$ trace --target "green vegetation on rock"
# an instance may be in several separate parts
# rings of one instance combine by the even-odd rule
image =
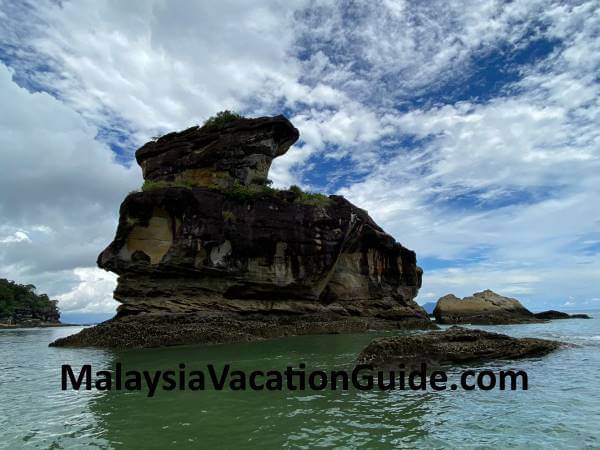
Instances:
[[[224,220],[224,221],[228,222],[232,222],[232,223],[237,221],[237,217],[236,216],[232,211],[224,210],[222,212],[222,216]]]
[[[263,186],[270,186],[274,183],[273,182],[271,179],[264,177],[257,177],[252,180],[252,184],[255,184]]]
[[[202,129],[209,130],[216,130],[221,128],[228,123],[232,121],[244,118],[243,116],[237,113],[228,110],[224,110],[211,117],[206,120],[202,126]]]
[[[243,185],[236,180],[231,187],[223,189],[219,189],[228,197],[232,199],[243,201],[251,199],[261,195],[269,195],[274,196],[279,191],[265,184],[257,184]]]
[[[51,299],[45,294],[35,294],[35,286],[31,285],[22,285],[6,279],[0,279],[0,323],[19,323],[32,320],[44,322],[58,322],[59,315],[57,307],[57,301]]]
[[[329,206],[331,203],[331,199],[327,196],[323,194],[303,191],[300,187],[296,185],[292,185],[288,190],[296,194],[295,203],[306,205],[325,207]]]
[[[191,182],[186,180],[178,181],[166,181],[158,180],[160,181],[145,180],[142,187],[142,191],[146,192],[148,191],[167,188],[172,187],[176,187],[187,188],[189,189],[196,186]]]
[[[230,187],[222,188],[216,186],[207,188],[223,192],[228,198],[240,201],[246,201],[264,195],[276,197],[285,192],[290,192],[294,194],[293,202],[297,204],[320,207],[328,207],[331,203],[331,199],[327,196],[323,194],[303,191],[300,187],[293,185],[287,190],[282,190],[271,187],[272,180],[266,178],[253,180],[253,184],[245,185],[236,180]],[[192,182],[184,180],[178,181],[154,181],[146,180],[141,188],[144,192],[161,189],[176,187],[189,189],[196,187]]]

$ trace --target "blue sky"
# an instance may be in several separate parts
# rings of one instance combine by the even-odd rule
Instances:
[[[300,130],[301,140],[273,165],[271,176],[278,187],[300,184],[307,189],[342,194],[364,209],[402,244],[415,250],[426,273],[418,302],[433,301],[449,292],[462,296],[488,288],[520,299],[531,308],[600,308],[600,176],[600,87],[600,5],[598,1],[384,1],[380,2],[320,1],[196,2],[136,1],[38,1],[30,3],[0,0],[0,93],[5,107],[0,113],[0,273],[6,277],[33,284],[60,300],[62,311],[80,314],[111,313],[117,305],[111,298],[115,277],[94,267],[96,254],[113,238],[121,198],[141,184],[141,173],[132,158],[136,148],[154,135],[199,123],[221,109],[233,109],[250,116],[286,114]]]

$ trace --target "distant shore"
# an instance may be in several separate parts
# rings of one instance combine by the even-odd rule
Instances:
[[[12,324],[0,323],[0,329],[8,329],[31,328],[48,328],[61,327],[82,326],[86,325],[71,324],[63,323],[55,323],[57,324],[52,323],[38,324],[37,325],[31,324]]]

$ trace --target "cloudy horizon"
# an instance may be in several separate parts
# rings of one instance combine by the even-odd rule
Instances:
[[[58,300],[63,314],[111,314],[118,304],[111,298],[117,277],[95,267],[96,257],[114,237],[121,200],[142,184],[141,171],[133,157],[135,150],[153,136],[198,124],[225,108],[250,116],[285,114],[300,131],[300,140],[283,156],[275,160],[269,176],[279,188],[297,184],[309,190],[342,195],[366,211],[403,245],[414,250],[425,273],[418,303],[434,301],[449,292],[461,296],[488,289],[522,300],[531,310],[600,308],[600,126],[600,5],[596,0],[571,2],[530,0],[437,2],[388,1],[380,2],[261,0],[250,5],[236,1],[180,3],[173,9],[167,1],[38,1],[34,3],[0,0],[0,94],[5,106],[0,113],[0,277],[35,286]]]

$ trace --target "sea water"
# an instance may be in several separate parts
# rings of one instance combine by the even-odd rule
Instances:
[[[305,363],[308,370],[351,369],[360,350],[376,337],[393,335],[399,332],[291,337],[263,342],[118,351],[99,349],[48,348],[48,344],[56,339],[80,331],[77,327],[0,330],[0,448],[7,448],[170,448],[379,448],[416,447],[434,448],[497,447],[546,448],[554,447],[600,448],[600,312],[591,312],[592,320],[570,319],[537,324],[477,327],[520,337],[528,336],[558,340],[573,344],[546,356],[516,361],[500,361],[470,364],[471,369],[521,369],[528,374],[529,390],[505,391],[362,391],[352,388],[347,391],[216,391],[209,388],[203,391],[158,391],[150,398],[145,391],[61,391],[61,366],[69,363],[75,370],[88,363],[95,370],[113,370],[118,361],[128,370],[177,370],[181,362],[188,368],[205,369],[208,363],[219,367],[227,364],[246,371],[278,369]]]

